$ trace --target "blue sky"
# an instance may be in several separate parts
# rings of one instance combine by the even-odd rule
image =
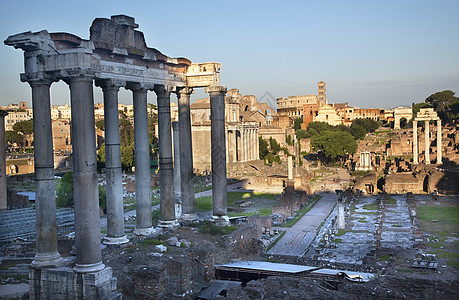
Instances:
[[[275,98],[303,94],[317,94],[317,82],[323,79],[327,84],[327,98],[330,103],[348,101],[350,105],[364,108],[377,107],[387,108],[419,102],[435,92],[449,89],[459,93],[459,1],[402,1],[163,1],[37,1],[13,1],[3,4],[0,13],[0,37],[4,40],[10,35],[26,31],[70,32],[88,40],[90,24],[94,18],[122,14],[133,16],[145,35],[147,45],[157,49],[170,57],[186,57],[195,62],[216,61],[222,63],[221,84],[230,88],[238,88],[242,94],[253,94],[259,98],[267,92]],[[1,44],[0,49],[0,106],[23,100],[31,104],[31,92],[28,84],[20,82],[19,75],[23,70],[23,52]],[[69,93],[66,84],[59,82],[51,87],[52,104],[68,103]],[[130,92],[121,91],[120,102],[132,104]],[[95,102],[102,102],[102,94],[99,88],[95,88]],[[195,99],[207,96],[201,88],[191,97]],[[153,91],[149,96],[149,101],[156,103]]]

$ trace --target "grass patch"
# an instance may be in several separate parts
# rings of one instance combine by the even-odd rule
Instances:
[[[397,203],[396,199],[393,198],[389,196],[385,197],[385,201],[384,199],[385,204],[397,204]]]
[[[195,207],[197,211],[208,211],[212,210],[212,196],[204,196],[196,199],[195,200]]]
[[[427,245],[429,245],[429,247],[436,249],[441,249],[443,247],[444,249],[444,245],[439,243],[432,243]]]
[[[334,236],[342,236],[348,232],[349,232],[349,230],[343,229],[338,229],[338,233]]]
[[[145,246],[154,246],[159,245],[164,243],[165,242],[160,239],[146,239],[142,240],[141,244]]]
[[[459,260],[449,260],[446,262],[447,266],[449,266],[455,268],[459,268]]]
[[[204,220],[206,221],[201,222],[196,226],[201,234],[222,235],[226,235],[231,233],[237,229],[237,227],[235,226],[218,226],[216,225],[212,222],[208,220]]]
[[[268,216],[272,214],[272,209],[271,207],[267,207],[256,211],[254,212],[243,212],[245,213],[229,212],[228,215],[230,217],[234,217],[243,216],[248,217],[253,215],[257,215],[261,217],[266,216]]]
[[[368,223],[368,220],[364,218],[360,218],[359,220],[358,218],[358,222],[363,223]]]
[[[459,225],[459,207],[440,207],[426,206],[418,207],[417,210],[418,218],[426,221],[435,220],[447,222],[457,225]]]
[[[343,242],[342,241],[342,239],[340,238],[336,238],[332,241],[336,244]]]
[[[404,227],[402,225],[398,224],[392,224],[391,227],[398,227],[396,228]]]
[[[379,209],[379,205],[375,203],[371,204],[367,204],[363,205],[363,209],[368,210],[377,210]]]
[[[319,201],[322,196],[318,195],[315,195],[312,199],[310,204],[301,208],[298,212],[296,216],[292,219],[283,224],[282,227],[286,227],[290,228],[300,219]]]
[[[389,254],[385,254],[387,255],[384,255],[380,257],[379,258],[380,261],[389,261],[395,258],[396,257]]]
[[[281,232],[280,234],[272,244],[267,248],[266,252],[268,252],[271,248],[275,246],[278,241],[285,235],[286,231]]]
[[[435,250],[437,251],[432,251],[435,255],[436,253],[437,258],[448,259],[452,259],[459,260],[459,253],[449,252],[450,251]]]

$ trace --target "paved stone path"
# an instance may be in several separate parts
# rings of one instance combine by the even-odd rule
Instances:
[[[337,195],[330,193],[323,193],[321,198],[310,211],[305,214],[299,221],[290,228],[278,227],[277,229],[286,231],[283,237],[277,242],[275,246],[270,249],[266,254],[273,255],[278,255],[299,257],[303,256],[310,244],[315,238],[317,231],[322,223],[332,211],[337,201]]]

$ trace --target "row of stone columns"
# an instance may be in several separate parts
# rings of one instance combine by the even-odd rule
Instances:
[[[241,132],[240,145],[240,150],[241,156],[240,161],[246,162],[245,161],[257,160],[258,158],[258,133],[256,129],[254,128],[243,129],[239,132]]]
[[[425,164],[430,164],[430,127],[430,120],[424,120],[425,127],[424,131],[425,135]],[[413,120],[413,163],[418,165],[419,161],[418,155],[419,155],[417,124],[418,120]],[[441,123],[441,119],[436,119],[437,125],[437,154],[436,163],[441,165],[442,161],[442,142]]]
[[[70,87],[72,112],[72,129],[74,177],[76,265],[74,271],[83,273],[100,271],[105,267],[101,259],[101,246],[95,132],[93,85],[94,77],[89,74],[80,73],[64,78]],[[53,80],[42,75],[39,79],[27,80],[32,88],[32,98],[34,117],[34,145],[36,188],[36,217],[37,221],[36,238],[37,252],[32,264],[34,267],[57,266],[63,262],[57,248],[57,233],[53,161],[53,155],[49,89]],[[108,244],[120,244],[128,241],[124,232],[122,184],[118,108],[118,90],[125,83],[112,80],[99,80],[95,83],[103,89],[105,117],[107,192],[107,237],[104,242]],[[134,115],[136,199],[136,235],[149,235],[152,230],[152,221],[150,176],[150,165],[147,108],[147,93],[151,88],[138,84],[127,83],[126,88],[133,91]],[[160,148],[159,152],[161,207],[160,227],[172,227],[176,225],[173,177],[170,104],[170,94],[173,90],[167,86],[155,85],[153,89],[157,93]],[[226,169],[224,106],[225,87],[209,87],[212,117],[212,166],[214,207],[213,211],[214,219],[218,222],[227,222]],[[179,119],[180,180],[181,184],[183,219],[192,220],[196,218],[195,214],[191,142],[191,126],[189,114],[189,99],[193,89],[181,88],[178,93],[180,110]]]

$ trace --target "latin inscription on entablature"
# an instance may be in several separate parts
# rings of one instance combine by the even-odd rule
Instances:
[[[169,73],[168,71],[164,70],[124,64],[111,62],[100,61],[99,67],[100,77],[103,78],[121,78],[128,81],[139,82],[147,81],[164,82],[172,82],[185,84],[186,80],[184,75],[177,74],[173,73]]]

